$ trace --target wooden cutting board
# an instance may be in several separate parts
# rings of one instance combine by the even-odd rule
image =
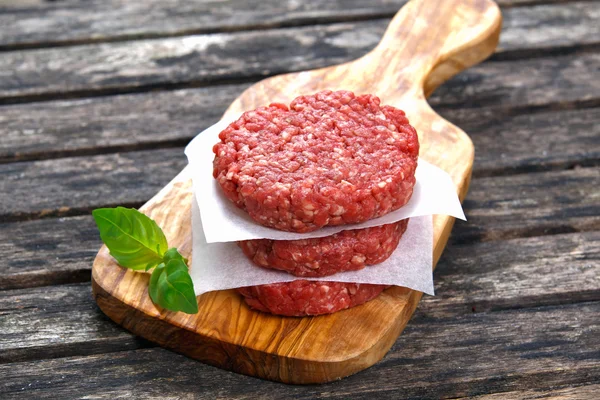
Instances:
[[[390,288],[375,299],[363,305],[326,316],[295,318],[274,316],[250,310],[233,290],[208,293],[198,297],[199,313],[195,315],[169,312],[154,306],[147,293],[149,274],[119,268],[103,246],[94,261],[92,273],[93,293],[100,308],[112,319],[134,333],[165,347],[218,367],[257,377],[289,383],[321,383],[348,376],[372,365],[381,359],[396,340],[414,311],[422,293],[399,287]],[[473,143],[465,133],[436,114],[424,100],[436,87],[460,71],[479,62],[492,54],[497,44],[501,25],[501,14],[496,4],[488,0],[412,0],[395,16],[378,46],[360,59],[333,67],[273,77],[255,84],[234,101],[225,114],[229,116],[273,102],[287,103],[300,94],[310,94],[325,89],[342,89],[379,95],[383,102],[403,109],[419,133],[422,157],[445,170],[452,176],[462,202],[468,188],[474,155]],[[165,232],[170,245],[178,247],[184,256],[191,257],[191,183],[185,169],[143,207],[142,211],[155,219]],[[454,221],[450,216],[434,216],[434,266],[443,251]]]

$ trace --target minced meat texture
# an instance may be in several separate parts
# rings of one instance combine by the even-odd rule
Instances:
[[[379,264],[388,258],[396,248],[408,224],[408,218],[395,223],[369,228],[343,231],[331,236],[298,240],[278,240],[262,239],[237,242],[247,257],[258,266],[286,271],[296,276],[303,277],[322,277],[345,271],[359,270],[368,265]]]
[[[288,106],[276,103],[247,112],[219,134],[221,141],[212,148],[215,154],[213,174],[228,199],[247,212],[254,220],[263,225],[286,231],[309,232],[324,226],[357,223],[381,216],[399,208],[408,202],[413,192],[419,147],[417,134],[402,111],[390,106],[380,106],[379,98],[372,95],[356,96],[350,91],[323,91],[314,95],[298,97]]]
[[[251,308],[261,311],[284,316],[311,316],[332,313],[362,304],[376,297],[388,286],[384,285],[299,280],[291,282],[270,284],[237,289],[244,297],[245,301]]]

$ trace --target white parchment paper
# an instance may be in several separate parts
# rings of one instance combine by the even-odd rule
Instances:
[[[434,291],[432,274],[433,228],[431,216],[423,216],[410,219],[407,229],[394,253],[384,262],[373,266],[368,266],[359,271],[342,272],[331,276],[316,278],[299,278],[282,271],[270,270],[255,266],[243,253],[235,242],[208,243],[205,236],[198,201],[192,200],[192,216],[193,246],[191,275],[197,296],[210,291],[281,282],[287,282],[300,279],[394,285],[406,287],[432,295]]]
[[[265,238],[277,240],[291,240],[329,236],[343,230],[367,228],[391,223],[411,217],[439,214],[450,215],[465,221],[465,217],[452,179],[446,172],[422,159],[419,159],[416,175],[416,183],[410,202],[401,208],[384,216],[357,224],[339,226],[325,227],[309,233],[284,232],[260,225],[250,218],[246,212],[238,208],[225,197],[212,175],[214,154],[211,147],[219,141],[218,134],[227,127],[229,121],[222,121],[207,129],[192,140],[185,150],[191,171],[195,194],[201,215],[204,236],[207,243],[228,242]]]

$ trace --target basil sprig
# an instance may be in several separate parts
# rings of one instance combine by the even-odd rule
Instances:
[[[194,314],[199,312],[192,280],[189,274],[186,259],[174,248],[169,249],[165,235],[159,226],[150,218],[137,210],[118,207],[96,209],[92,213],[99,230],[101,238],[108,248],[111,255],[122,267],[138,270],[149,270],[154,268],[150,279],[148,291],[152,301],[156,304],[168,310]]]

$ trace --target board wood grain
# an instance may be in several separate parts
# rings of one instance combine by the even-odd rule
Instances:
[[[138,273],[118,267],[103,246],[95,259],[92,272],[93,291],[98,305],[109,317],[133,332],[162,345],[213,365],[245,374],[291,383],[315,383],[335,380],[366,368],[381,359],[402,331],[421,297],[422,293],[395,286],[364,305],[325,316],[305,318],[283,318],[250,310],[234,291],[211,292],[199,297],[199,314],[193,315],[170,312],[154,307],[147,294],[148,274]],[[296,96],[325,89],[345,89],[360,93],[375,93],[386,103],[404,109],[419,133],[422,157],[444,169],[452,176],[461,200],[466,196],[474,157],[473,145],[465,133],[436,114],[424,100],[436,87],[455,74],[489,56],[497,45],[501,24],[501,15],[496,4],[488,0],[450,1],[412,0],[396,15],[376,48],[357,60],[328,68],[276,76],[255,84],[236,99],[225,113],[225,118],[272,102],[288,102]],[[192,257],[190,215],[191,185],[185,169],[141,209],[156,220],[165,232],[171,246],[176,246],[184,255]],[[438,261],[453,225],[452,217],[436,216],[434,220],[434,263]]]

